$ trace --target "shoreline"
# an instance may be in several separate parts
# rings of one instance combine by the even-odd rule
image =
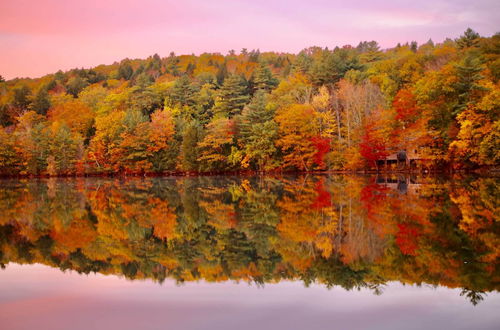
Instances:
[[[357,170],[312,170],[308,171],[286,170],[260,171],[255,171],[251,170],[245,171],[209,171],[205,172],[191,171],[172,171],[157,173],[158,172],[134,173],[115,172],[105,173],[87,173],[59,174],[55,175],[45,174],[36,174],[0,175],[0,179],[25,179],[48,178],[84,178],[88,177],[119,178],[125,178],[129,177],[133,178],[142,177],[199,177],[222,176],[245,176],[290,175],[306,175],[310,174],[317,175],[327,175],[331,174],[336,175],[403,175],[407,176],[416,175],[422,176],[445,175],[465,174],[480,175],[493,175],[500,174],[500,168],[478,168],[480,169],[464,170],[465,169],[451,171],[449,170],[425,171],[397,170],[398,171]]]

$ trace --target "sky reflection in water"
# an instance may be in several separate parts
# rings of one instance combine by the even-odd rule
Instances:
[[[398,283],[390,283],[382,296],[377,296],[367,289],[348,291],[338,287],[328,290],[323,285],[314,285],[306,289],[301,282],[281,282],[277,284],[267,284],[262,288],[242,283],[227,282],[223,283],[190,282],[179,286],[169,279],[160,285],[151,281],[129,281],[112,276],[104,276],[100,274],[80,275],[73,272],[64,274],[58,270],[39,265],[23,266],[12,264],[4,271],[0,272],[0,316],[4,329],[210,329],[423,329],[497,329],[499,322],[500,297],[497,293],[491,294],[477,306],[472,305],[459,296],[460,289],[403,286]]]

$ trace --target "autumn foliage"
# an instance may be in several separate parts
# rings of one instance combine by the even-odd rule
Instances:
[[[381,136],[377,135],[377,132],[373,124],[369,124],[365,127],[363,136],[361,137],[361,141],[359,145],[360,153],[368,163],[372,166],[376,166],[377,161],[385,159],[389,154],[384,140]]]
[[[499,89],[498,51],[500,36],[483,37],[468,29],[462,36],[439,43],[406,44],[383,50],[374,41],[331,48],[310,47],[294,54],[242,50],[225,54],[205,53],[198,56],[170,54],[163,58],[156,54],[145,59],[125,59],[114,64],[54,73],[40,78],[0,81],[0,176],[40,176],[114,174],[138,175],[151,174],[239,171],[394,170],[385,160],[402,154],[400,170],[468,170],[498,166],[500,159]]]

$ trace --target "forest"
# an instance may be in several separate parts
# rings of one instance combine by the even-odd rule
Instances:
[[[42,176],[195,173],[255,171],[315,171],[332,170],[345,171],[378,170],[390,155],[403,151],[419,160],[411,164],[416,171],[456,171],[493,169],[500,164],[500,33],[485,38],[469,28],[461,36],[435,44],[432,40],[420,45],[415,42],[397,45],[393,48],[383,49],[373,40],[333,48],[309,47],[296,54],[242,50],[238,53],[231,49],[227,54],[177,55],[173,53],[163,59],[157,53],[145,59],[126,59],[109,65],[61,71],[35,79],[19,78],[6,81],[0,75],[0,176]],[[383,167],[387,171],[399,169],[393,164]]]
[[[374,180],[372,176],[309,175],[297,176],[208,176],[153,178],[56,178],[28,180],[4,180],[0,190],[0,267],[13,263],[28,264],[39,263],[63,270],[74,270],[80,273],[96,272],[123,276],[129,279],[149,279],[160,282],[170,279],[180,282],[204,280],[210,282],[240,281],[263,285],[284,280],[299,280],[307,284],[317,283],[328,287],[339,286],[348,289],[368,288],[377,294],[383,293],[386,283],[393,281],[409,284],[442,286],[462,289],[462,294],[474,304],[480,302],[486,293],[500,290],[500,251],[499,230],[498,179],[462,177],[453,181],[436,179],[432,176],[407,179]],[[397,186],[384,182],[399,181]]]

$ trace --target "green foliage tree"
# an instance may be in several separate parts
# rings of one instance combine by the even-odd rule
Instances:
[[[248,102],[250,98],[246,82],[240,75],[233,74],[226,79],[217,94],[214,110],[215,115],[223,116],[230,118],[240,113],[243,108]]]
[[[51,105],[48,93],[46,88],[41,88],[38,92],[34,98],[32,103],[30,107],[33,110],[37,113],[42,115],[46,115]]]
[[[14,107],[15,107],[21,110],[27,110],[29,107],[31,103],[31,98],[32,92],[31,90],[28,86],[24,85],[20,87],[15,89],[14,90],[14,94],[12,103]]]
[[[198,152],[197,145],[199,141],[201,128],[197,122],[193,120],[186,123],[183,131],[180,158],[181,156],[181,166],[182,170],[187,171],[197,171],[199,166],[198,161]]]
[[[332,52],[326,49],[320,51],[319,56],[313,63],[309,71],[309,75],[312,83],[317,86],[332,84],[337,82],[350,70],[356,70],[361,68],[356,52],[352,49],[337,49]]]
[[[145,116],[150,116],[154,111],[163,108],[163,95],[153,89],[147,88],[142,89],[138,86],[136,86],[137,89],[132,89],[127,102],[130,109],[141,112]]]
[[[478,81],[485,77],[481,73],[484,68],[481,58],[477,52],[468,52],[461,62],[455,66],[457,80],[453,85],[453,87],[457,96],[456,105],[453,111],[453,115],[456,116],[468,106],[473,100],[478,98],[477,92],[485,91],[485,88],[478,83]]]
[[[69,80],[66,86],[67,92],[75,97],[75,98],[78,97],[79,92],[83,90],[87,85],[88,87],[88,82],[79,76],[75,76],[70,79]]]
[[[418,43],[416,41],[412,41],[410,44],[410,50],[415,53],[417,52],[418,48]]]
[[[196,105],[196,97],[198,92],[200,88],[196,84],[192,83],[187,75],[184,75],[176,79],[172,87],[169,91],[168,96],[168,102],[170,106],[180,105],[181,106],[192,106]]]
[[[271,71],[267,65],[261,62],[258,68],[254,72],[252,81],[254,89],[257,90],[261,89],[269,92],[273,89],[278,85],[279,81],[273,76]]]
[[[82,154],[82,146],[83,138],[78,134],[73,134],[67,125],[55,123],[55,127],[52,128],[52,131],[49,145],[48,168],[47,170],[49,174],[69,174],[75,172],[75,164]]]
[[[313,62],[313,58],[312,58],[307,50],[302,50],[297,56],[293,64],[293,69],[297,72],[301,72],[299,73],[305,74],[309,71]]]
[[[54,78],[56,81],[63,82],[64,82],[65,78],[65,73],[60,70],[59,70],[54,74]]]
[[[470,28],[467,28],[467,29],[461,37],[455,40],[459,49],[464,49],[477,46],[479,42],[480,36],[479,34]]]
[[[178,76],[180,73],[179,60],[177,56],[176,56],[174,52],[171,52],[167,58],[166,61],[166,71],[171,74],[175,76]]]
[[[216,73],[216,77],[218,85],[222,85],[227,77],[228,77],[228,72],[227,67],[225,62],[219,65]]]
[[[141,88],[143,89],[146,88],[154,83],[154,78],[149,74],[145,72],[141,72],[135,79],[135,84]]]
[[[278,127],[274,119],[275,112],[273,108],[267,105],[267,96],[262,89],[257,91],[252,100],[244,109],[239,119],[239,143],[242,149],[241,160],[244,167],[251,165],[259,170],[268,170],[276,167],[277,162],[274,156],[277,150],[275,146],[275,140],[277,139]]]
[[[120,79],[130,80],[131,79],[134,72],[133,69],[130,64],[129,61],[125,61],[121,63],[118,69],[118,71],[117,78]]]

